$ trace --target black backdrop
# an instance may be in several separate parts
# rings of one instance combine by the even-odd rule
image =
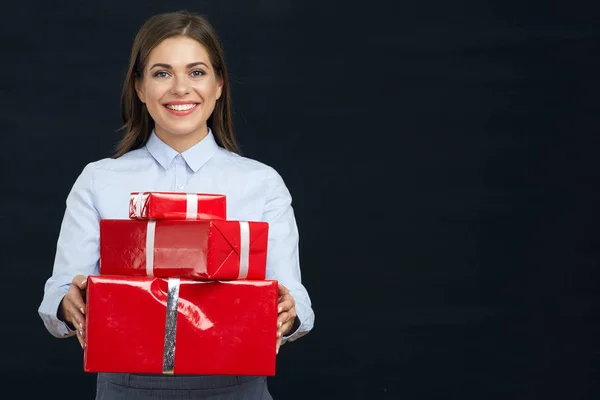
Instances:
[[[315,328],[307,337],[283,347],[278,360],[277,378],[270,379],[270,390],[277,399],[335,398],[488,399],[595,399],[600,395],[597,381],[600,363],[598,207],[598,99],[600,60],[599,12],[578,2],[474,1],[367,2],[351,6],[343,2],[265,0],[261,1],[127,2],[14,2],[3,5],[0,30],[2,36],[0,94],[2,193],[0,197],[2,292],[4,302],[2,388],[16,386],[24,399],[35,395],[93,397],[95,376],[82,373],[82,353],[76,340],[57,340],[48,334],[36,312],[52,265],[65,197],[85,163],[108,156],[119,137],[119,96],[134,33],[147,17],[157,12],[187,9],[207,15],[222,36],[231,73],[236,127],[244,154],[276,167],[292,191],[300,231],[303,280],[311,295],[316,316]]]

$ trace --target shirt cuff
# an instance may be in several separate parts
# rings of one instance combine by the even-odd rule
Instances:
[[[62,321],[59,320],[58,326],[57,327],[60,334],[64,337],[68,337],[73,336],[76,334],[76,330],[72,330],[66,322]]]
[[[306,311],[305,307],[300,303],[296,302],[297,322],[297,329],[293,330],[293,332],[283,336],[282,339],[282,344],[283,344],[289,341],[292,342],[305,335],[312,329],[312,310]]]
[[[53,296],[48,296],[43,302],[38,311],[40,316],[42,319],[45,326],[52,335],[58,338],[65,338],[73,336],[76,334],[76,330],[71,330],[67,323],[58,319],[58,308],[63,298],[66,294],[66,292],[60,292]]]

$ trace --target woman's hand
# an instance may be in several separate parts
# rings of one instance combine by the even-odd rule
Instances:
[[[84,347],[85,341],[85,296],[87,284],[87,280],[85,276],[81,275],[77,275],[72,281],[71,287],[61,302],[58,311],[58,318],[68,324],[70,328],[76,330],[78,339],[82,348]]]
[[[277,331],[277,338],[276,353],[278,353],[282,340],[283,336],[289,333],[294,324],[295,320],[297,316],[295,306],[295,302],[293,298],[286,287],[279,283],[278,288],[278,297],[279,295],[278,306]]]

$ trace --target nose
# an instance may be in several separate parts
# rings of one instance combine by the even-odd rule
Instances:
[[[173,84],[171,88],[171,93],[179,96],[183,96],[190,93],[191,91],[191,86],[190,86],[188,81],[187,81],[186,77],[174,77],[176,78],[172,80]]]

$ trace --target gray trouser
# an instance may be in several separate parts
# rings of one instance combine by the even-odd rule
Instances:
[[[195,399],[224,400],[273,400],[268,390],[266,377],[246,376],[201,376],[179,375],[168,376],[164,375],[150,375],[107,373],[98,373],[97,381],[96,400],[172,400]]]

